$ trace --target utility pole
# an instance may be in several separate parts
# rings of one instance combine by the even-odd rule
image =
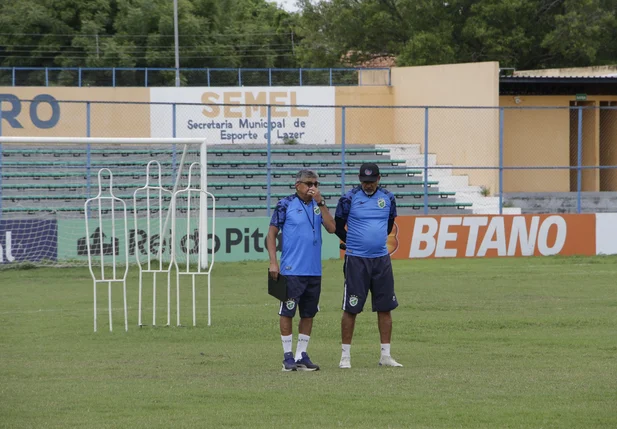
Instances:
[[[180,88],[180,73],[179,52],[178,19],[178,0],[173,0],[174,18],[174,31],[175,53],[175,86]]]

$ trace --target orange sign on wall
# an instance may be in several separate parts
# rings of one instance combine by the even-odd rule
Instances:
[[[477,257],[561,255],[596,255],[596,218],[594,214],[566,215],[544,214],[540,215],[477,215],[455,216],[402,216],[397,218],[395,227],[388,238],[388,248],[393,259],[448,257]]]

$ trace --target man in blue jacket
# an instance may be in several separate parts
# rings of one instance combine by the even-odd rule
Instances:
[[[397,213],[395,196],[385,189],[379,187],[380,176],[379,167],[371,162],[361,165],[359,174],[360,184],[340,198],[335,212],[336,234],[346,245],[344,268],[345,284],[342,307],[343,311],[341,324],[342,352],[339,368],[351,368],[350,348],[357,314],[362,312],[370,290],[373,312],[378,312],[378,322],[381,344],[380,366],[402,367],[390,354],[390,347],[392,328],[391,312],[399,305],[394,290],[394,281],[391,261],[387,247],[387,238],[392,230]]]
[[[321,225],[330,233],[335,233],[335,223],[319,190],[318,176],[314,171],[303,169],[296,174],[295,193],[279,201],[272,216],[267,237],[267,247],[270,261],[269,275],[277,280],[279,273],[287,278],[288,300],[280,303],[279,314],[281,338],[284,352],[283,371],[312,371],[319,370],[319,366],[313,363],[306,352],[312,329],[313,319],[319,310],[318,306],[320,297],[322,269],[321,260],[322,234]],[[300,315],[299,331],[295,358],[292,352],[292,321],[298,307]],[[282,231],[282,247],[280,268],[277,261],[276,250],[276,236]]]

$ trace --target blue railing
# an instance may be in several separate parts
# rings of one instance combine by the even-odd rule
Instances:
[[[180,86],[336,86],[391,86],[390,68],[217,68],[180,68]],[[75,67],[0,67],[0,86],[109,86],[113,87],[138,86],[175,86],[175,68],[133,68],[119,67],[97,68]],[[373,78],[369,81],[362,76],[363,72],[380,72],[384,74],[377,81]]]
[[[372,144],[389,146],[389,142],[380,141],[371,124],[366,128],[369,117],[382,118],[377,113],[383,109],[396,110],[402,138],[408,140],[408,146],[397,144],[398,153],[392,157],[402,168],[416,171],[405,176],[418,175],[416,184],[422,184],[422,194],[412,198],[422,198],[422,207],[413,207],[427,216],[431,210],[429,188],[434,177],[437,187],[448,186],[456,192],[466,193],[465,186],[453,180],[449,186],[441,177],[451,175],[446,170],[454,170],[454,175],[469,176],[483,170],[495,175],[477,178],[487,184],[486,193],[499,199],[494,211],[501,215],[518,193],[570,194],[576,199],[574,213],[591,212],[601,206],[592,199],[582,200],[592,192],[617,192],[617,162],[612,154],[617,118],[617,106],[548,106],[508,107],[476,106],[460,107],[448,106],[324,106],[296,105],[297,109],[314,110],[311,127],[324,130],[333,148],[340,146],[340,161],[322,164],[317,153],[305,167],[316,166],[326,169],[340,169],[340,192],[357,183],[358,166],[347,162],[346,147],[363,143],[359,138],[367,138],[362,130],[371,131]],[[162,103],[102,101],[53,101],[58,104],[71,104],[71,120],[63,124],[62,132],[89,137],[98,132],[92,126],[98,124],[99,132],[109,133],[109,129],[100,125],[110,123],[110,118],[130,114],[143,115],[132,106],[169,107],[157,113],[155,121],[162,126],[154,128],[156,135],[178,136],[188,115],[190,105],[201,112],[203,103]],[[30,131],[37,127],[43,130],[52,128],[50,120],[38,118],[38,104],[50,102],[38,97],[32,100],[4,99],[7,109],[0,109],[0,134],[23,134],[23,127],[19,121],[26,121],[30,111]],[[270,216],[272,197],[271,179],[282,171],[297,171],[299,164],[283,166],[284,162],[273,163],[271,150],[274,144],[284,144],[276,134],[276,127],[265,126],[265,134],[260,133],[252,143],[266,145],[267,162],[257,167],[266,172],[266,212]],[[68,163],[66,168],[83,169],[87,197],[91,197],[96,174],[93,170],[90,145],[82,148],[85,157]],[[10,144],[0,144],[0,218],[4,216],[2,204],[8,173],[20,172],[25,166],[3,159]],[[445,155],[460,143],[473,155],[463,160],[447,161],[440,165],[428,158],[438,153]],[[518,149],[516,138],[535,139],[534,145],[525,146],[527,160],[513,155]],[[211,138],[208,143],[231,143],[217,138],[216,129],[198,131],[193,137]],[[32,168],[51,171],[58,166],[46,159]],[[272,124],[272,109],[281,106],[264,105],[266,124]],[[177,153],[174,147],[171,154],[172,177],[177,176]],[[126,112],[106,111],[98,107],[103,105],[126,106]],[[461,203],[483,202],[481,198],[473,200],[476,191],[472,189]],[[523,185],[518,185],[524,171],[535,176]],[[586,115],[600,117],[603,125],[584,119]],[[327,126],[323,112],[328,112],[332,124]],[[592,135],[603,135],[598,146]],[[550,133],[558,133],[555,139],[545,139]],[[313,137],[307,143],[327,141]],[[557,210],[568,212],[569,208],[564,205]],[[556,128],[547,125],[556,119]],[[545,213],[556,209],[548,205]],[[520,119],[526,128],[522,134]],[[386,121],[384,127],[391,127],[391,121]],[[82,115],[76,105],[83,105]],[[27,117],[17,117],[22,110]],[[14,175],[9,180],[23,180]],[[22,107],[22,103],[29,103],[30,107]],[[615,198],[610,193],[606,199]],[[474,145],[477,138],[481,145]],[[234,168],[241,169],[239,162]]]

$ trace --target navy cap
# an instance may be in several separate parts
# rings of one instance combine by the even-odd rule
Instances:
[[[360,167],[359,176],[360,181],[365,182],[374,182],[378,180],[380,175],[379,168],[376,163],[365,163]]]

